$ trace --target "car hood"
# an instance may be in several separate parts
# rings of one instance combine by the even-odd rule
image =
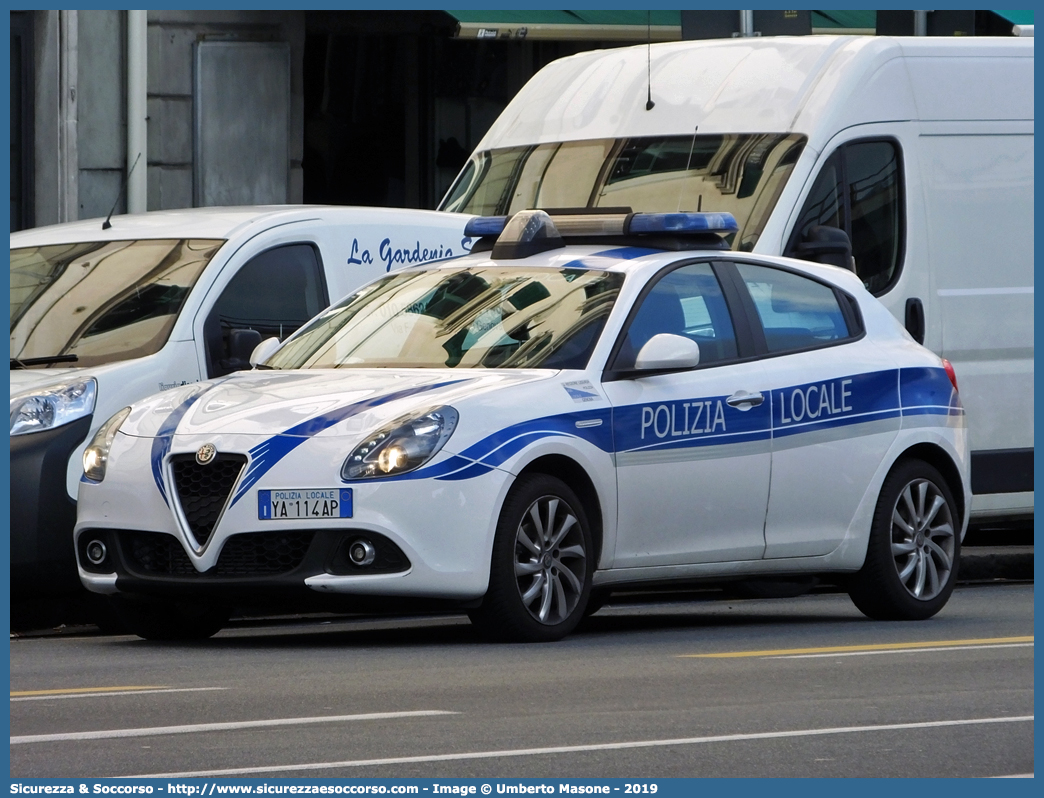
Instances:
[[[17,394],[63,382],[80,377],[85,379],[90,376],[84,369],[74,368],[50,368],[46,369],[15,369],[10,372],[10,393],[12,397]]]
[[[134,405],[132,412],[120,429],[120,433],[140,437],[161,437],[171,435],[246,435],[261,436],[286,435],[306,437],[337,435],[359,437],[388,422],[409,413],[435,407],[508,387],[545,379],[558,372],[546,370],[493,371],[482,370],[380,369],[334,369],[326,370],[260,371],[237,374],[220,381],[199,383],[158,394]]]

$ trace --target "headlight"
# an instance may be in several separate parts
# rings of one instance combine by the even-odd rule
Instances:
[[[131,407],[126,407],[118,412],[101,426],[83,453],[83,464],[85,476],[92,481],[100,482],[104,479],[109,452],[117,431],[131,412]]]
[[[94,378],[65,382],[16,394],[10,400],[10,436],[21,435],[55,428],[90,415],[94,411],[97,388]]]
[[[395,475],[411,471],[421,466],[437,453],[451,436],[458,422],[458,412],[451,407],[444,406],[420,415],[400,419],[371,436],[351,453],[342,467],[341,475],[344,480],[355,480]]]

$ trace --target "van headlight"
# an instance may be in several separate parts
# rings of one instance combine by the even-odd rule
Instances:
[[[458,412],[448,405],[421,414],[399,419],[370,436],[348,456],[342,467],[341,476],[346,481],[398,475],[416,469],[432,458],[443,446],[453,433],[458,421]]]
[[[131,407],[126,407],[119,411],[101,426],[83,453],[83,463],[84,473],[87,478],[95,482],[100,482],[104,479],[109,452],[116,434],[122,424],[131,412]]]
[[[12,396],[10,400],[10,436],[21,435],[56,428],[92,414],[95,408],[97,385],[93,377],[83,380],[68,381],[26,391]]]

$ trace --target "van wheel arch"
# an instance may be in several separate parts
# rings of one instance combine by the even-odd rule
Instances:
[[[603,520],[599,496],[593,482],[587,472],[579,463],[565,455],[545,455],[526,465],[516,478],[531,474],[544,474],[558,478],[571,488],[581,502],[590,527],[593,550],[593,559],[596,569],[601,555],[603,544]]]

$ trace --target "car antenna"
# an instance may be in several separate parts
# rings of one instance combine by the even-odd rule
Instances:
[[[141,153],[139,152],[127,175],[113,206],[102,225],[102,230],[106,230],[111,228],[110,220],[115,210],[118,203],[124,192],[129,181],[129,179],[141,156]]]
[[[651,9],[647,13],[647,76],[648,96],[645,110],[650,111],[655,105],[651,97]]]

